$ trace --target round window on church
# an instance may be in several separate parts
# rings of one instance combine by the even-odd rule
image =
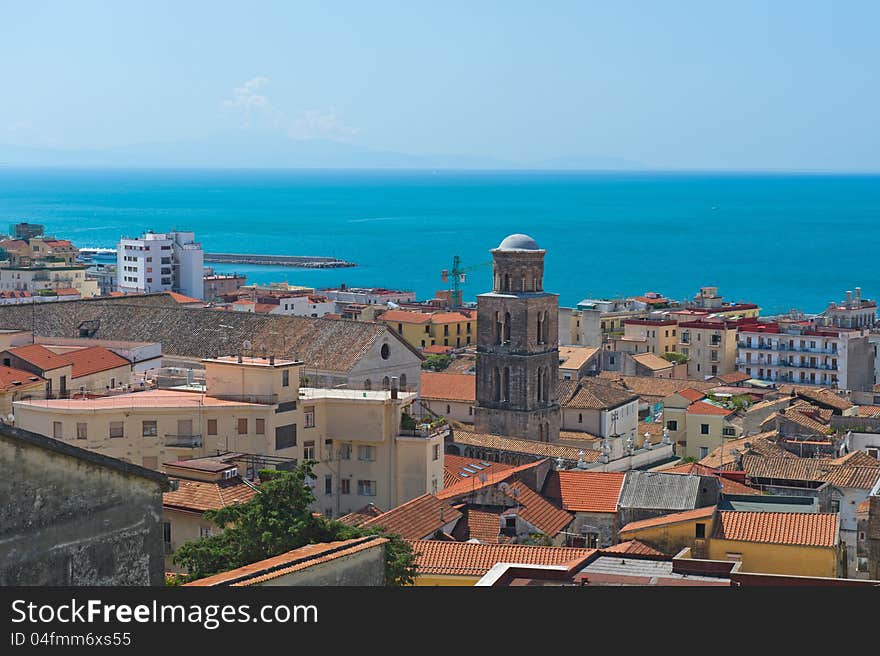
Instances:
[[[387,344],[383,344],[380,352],[382,359],[388,359],[390,355],[390,348]]]

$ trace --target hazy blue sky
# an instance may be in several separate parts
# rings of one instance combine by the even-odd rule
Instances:
[[[768,0],[757,1],[554,2],[422,1],[298,2],[115,2],[0,1],[0,143],[74,148],[186,139],[242,130],[341,140],[368,147],[414,153],[465,154],[524,160],[577,156],[609,156],[641,161],[655,167],[880,170],[880,4],[877,0],[824,2]]]

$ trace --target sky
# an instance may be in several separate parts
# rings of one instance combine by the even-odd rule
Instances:
[[[639,162],[651,168],[880,171],[880,38],[880,1],[808,1],[532,1],[448,0],[281,2],[168,2],[0,1],[0,143],[21,146],[79,149],[154,142],[175,142],[248,131],[300,139],[325,139],[375,149],[417,154],[450,154],[529,162],[560,158],[611,157]]]

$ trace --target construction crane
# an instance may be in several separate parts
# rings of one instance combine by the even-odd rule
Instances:
[[[462,298],[461,285],[465,284],[466,280],[466,274],[471,271],[492,265],[491,261],[485,262],[467,267],[461,267],[461,259],[458,255],[454,255],[453,264],[452,269],[443,269],[441,272],[441,279],[444,283],[449,282],[451,277],[452,287],[450,290],[450,309],[454,309],[458,307],[462,304]]]

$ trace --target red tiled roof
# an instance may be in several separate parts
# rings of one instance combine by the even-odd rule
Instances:
[[[370,519],[383,514],[383,511],[373,504],[370,503],[360,509],[352,512],[340,517],[336,520],[344,524],[352,526],[358,526]]]
[[[180,479],[178,490],[163,493],[163,507],[200,512],[208,510],[218,510],[234,503],[246,503],[259,493],[237,476],[236,478],[220,481],[201,481]]]
[[[389,310],[377,316],[378,320],[387,322],[408,323],[421,324],[430,322],[431,314],[402,310]]]
[[[431,537],[445,525],[456,521],[462,517],[462,513],[454,508],[448,503],[431,494],[426,494],[409,501],[376,517],[363,522],[362,527],[382,527],[391,533],[395,533],[406,539],[421,539]]]
[[[487,473],[485,482],[475,476],[471,479],[466,479],[440,491],[435,495],[440,499],[451,499],[457,497],[466,495],[476,490],[491,486],[506,480],[521,472],[535,467],[542,464],[546,460],[542,460],[504,470],[491,472]]]
[[[64,355],[60,355],[39,344],[31,344],[10,349],[8,352],[44,371],[48,371],[71,365],[71,361]]]
[[[0,390],[6,391],[40,385],[46,382],[44,379],[30,372],[5,366],[0,366]]]
[[[461,374],[421,372],[421,397],[427,399],[435,399],[475,403],[476,375]]]
[[[168,294],[175,301],[180,304],[187,304],[204,303],[203,300],[191,297],[178,293],[169,291],[164,293]]]
[[[546,535],[553,537],[570,524],[573,518],[571,514],[558,508],[531,489],[521,481],[515,481],[506,494],[515,499],[518,507],[517,515]]]
[[[617,553],[643,555],[665,555],[664,553],[640,541],[634,539],[599,550],[603,553]]]
[[[490,462],[488,465],[482,464],[487,461],[450,454],[444,454],[444,488],[447,488],[456,483],[476,477],[481,473],[496,472],[511,469],[513,466],[504,463]],[[467,467],[473,471],[465,471],[464,467]]]
[[[713,538],[726,540],[825,547],[834,547],[838,542],[838,532],[839,522],[837,513],[748,512],[744,511],[720,511],[713,532]]]
[[[476,320],[476,315],[470,316],[457,312],[436,312],[431,315],[431,323],[437,324],[454,323],[467,322]]]
[[[426,354],[448,354],[453,351],[453,347],[449,346],[439,345],[435,344],[426,347],[421,351]]]
[[[715,513],[716,508],[714,505],[702,508],[675,513],[647,519],[631,522],[623,527],[619,531],[621,535],[626,532],[656,527],[710,517]]]
[[[56,288],[54,290],[58,296],[69,296],[80,295],[81,293],[80,291],[74,288]]]
[[[578,566],[595,553],[593,549],[539,546],[514,544],[485,544],[469,542],[439,541],[428,541],[421,540],[412,542],[419,574],[480,577],[487,573],[495,564],[502,562],[539,565],[561,565]]]
[[[464,517],[460,520],[453,533],[454,537],[459,541],[476,540],[482,543],[494,544],[506,541],[501,534],[501,516],[502,512],[500,508],[488,509],[470,506],[462,506],[462,510]]]
[[[77,378],[103,371],[131,365],[129,361],[107,348],[96,346],[68,351],[64,355],[72,364],[72,378]]]
[[[692,388],[686,388],[677,392],[679,395],[692,402],[698,401],[706,396],[703,392]]]
[[[548,498],[559,500],[564,509],[573,512],[617,513],[618,503],[625,476],[623,472],[594,472],[573,470],[551,471],[544,485],[543,494]]]
[[[335,542],[312,544],[232,570],[184,584],[190,586],[206,586],[229,585],[237,587],[253,585],[280,577],[312,566],[356,553],[386,543],[387,539],[374,536],[370,536]]]
[[[734,413],[735,410],[719,407],[703,401],[698,401],[688,406],[687,411],[688,414],[708,415],[727,416]]]

